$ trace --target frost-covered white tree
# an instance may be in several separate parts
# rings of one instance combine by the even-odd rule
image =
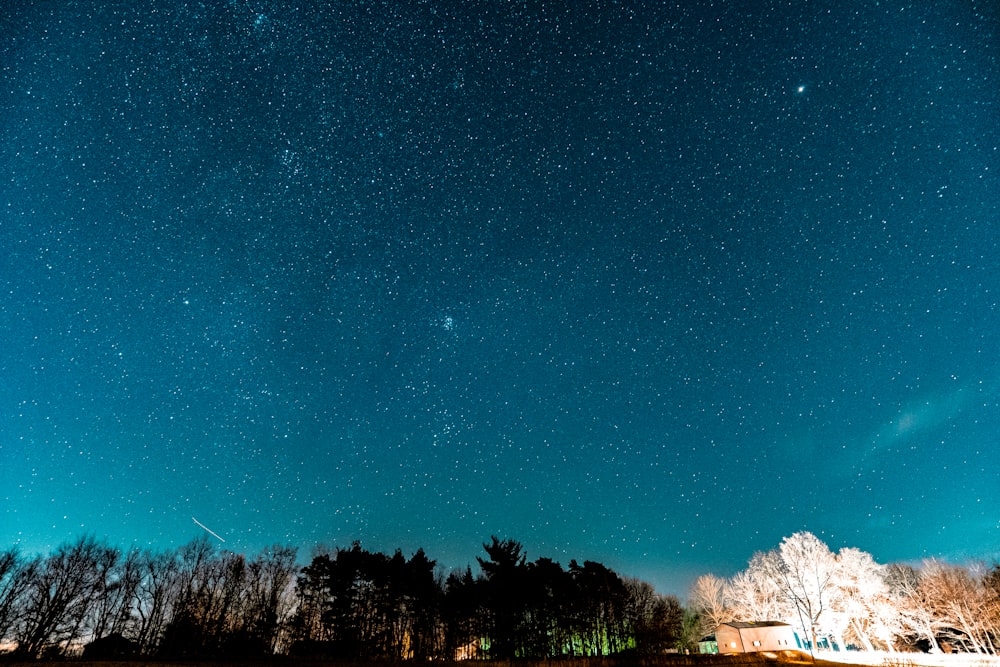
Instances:
[[[815,647],[818,631],[823,629],[824,616],[829,608],[835,592],[836,557],[826,544],[810,532],[799,532],[783,539],[778,551],[780,556],[779,579],[781,589],[793,606],[803,628]]]
[[[696,579],[689,592],[689,605],[700,617],[702,634],[708,634],[714,631],[720,624],[734,620],[734,616],[729,606],[727,587],[728,585],[725,579],[712,574],[705,574]]]
[[[894,648],[889,628],[897,625],[893,619],[894,606],[888,603],[889,591],[884,574],[885,566],[878,564],[870,554],[855,548],[843,548],[837,555],[837,566],[834,573],[834,613],[841,618],[844,629],[844,635],[859,643],[868,651],[874,650],[873,637],[888,651]]]
[[[728,590],[733,616],[738,620],[746,621],[787,619],[793,616],[787,597],[780,586],[780,557],[777,551],[766,552],[757,552],[750,561],[747,569],[738,573],[729,581]]]
[[[815,647],[818,639],[830,638],[843,647],[851,643],[867,650],[897,651],[897,646],[924,644],[933,652],[951,650],[996,655],[1000,648],[1000,564],[988,569],[984,565],[960,566],[929,559],[919,569],[906,565],[880,565],[870,554],[855,548],[844,548],[835,554],[814,534],[801,531],[783,539],[778,548],[752,556],[747,568],[727,580],[709,574],[699,578],[691,591],[691,607],[701,614],[708,630],[725,621],[781,620],[799,628]]]

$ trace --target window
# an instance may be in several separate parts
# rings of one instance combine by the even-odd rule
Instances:
[[[752,642],[754,647],[759,647],[761,646],[761,642],[759,640],[755,640]]]

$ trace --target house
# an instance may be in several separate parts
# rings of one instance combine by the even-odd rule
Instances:
[[[719,652],[716,640],[715,635],[710,635],[698,640],[698,654],[718,654]]]
[[[776,621],[759,621],[755,622],[733,622],[721,624],[716,630],[715,637],[719,653],[748,653],[766,651],[772,652],[798,649],[799,646],[791,626],[787,623]]]

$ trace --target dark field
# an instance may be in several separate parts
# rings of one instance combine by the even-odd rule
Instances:
[[[821,667],[841,667],[840,663],[812,659],[808,654],[789,651],[780,656],[772,657],[759,654],[749,655],[670,655],[651,658],[633,657],[577,658],[542,660],[436,662],[427,663],[347,662],[300,660],[279,658],[269,661],[190,661],[95,661],[69,660],[54,662],[0,662],[4,667],[44,667],[48,665],[72,667],[771,667],[784,664],[815,664]]]

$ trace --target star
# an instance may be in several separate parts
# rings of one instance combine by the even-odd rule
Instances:
[[[0,12],[13,35],[0,46],[6,88],[0,233],[0,332],[0,547],[40,553],[84,530],[122,547],[172,548],[204,533],[191,516],[219,528],[228,548],[252,553],[281,539],[306,552],[318,544],[426,552],[444,571],[470,563],[490,535],[523,540],[531,557],[593,558],[676,594],[711,568],[731,572],[796,530],[845,535],[883,562],[960,552],[990,561],[1000,557],[988,507],[1000,501],[984,452],[1000,426],[989,353],[1000,346],[1000,313],[992,291],[1000,245],[994,230],[998,87],[968,85],[1000,78],[992,18],[958,3],[937,3],[933,29],[924,14],[859,3],[776,3],[773,13],[707,3],[637,3],[634,13],[564,2],[557,14],[532,2],[512,13],[496,2],[477,12],[452,2],[372,18],[365,3],[291,2],[152,3],[182,11],[93,13],[63,2],[58,12],[35,12],[8,1]],[[897,62],[914,74],[886,83]],[[769,37],[750,49],[747,30]],[[948,522],[947,538],[923,528]]]

